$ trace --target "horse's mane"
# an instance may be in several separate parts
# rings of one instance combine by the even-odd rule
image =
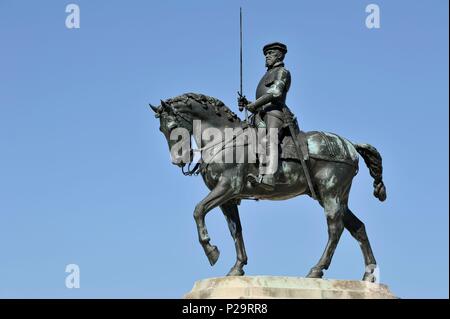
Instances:
[[[171,106],[175,105],[174,104],[182,102],[183,103],[188,104],[190,99],[191,99],[202,105],[206,109],[212,107],[217,116],[225,115],[230,122],[241,122],[240,118],[232,111],[219,99],[202,94],[194,93],[186,93],[172,98],[167,99],[165,102]]]

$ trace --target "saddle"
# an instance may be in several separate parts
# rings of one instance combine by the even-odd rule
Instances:
[[[297,139],[298,141],[305,160],[311,158],[329,161],[340,162],[346,163],[355,166],[355,160],[357,160],[357,154],[352,154],[349,149],[348,146],[349,141],[344,140],[344,139],[336,134],[318,131],[304,132],[300,130]],[[292,135],[285,135],[281,138],[281,142],[279,148],[280,153],[280,158],[286,160],[300,160],[293,139]]]

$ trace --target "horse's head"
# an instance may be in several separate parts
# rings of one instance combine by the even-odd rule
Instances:
[[[151,109],[155,112],[155,118],[159,118],[160,124],[159,130],[162,132],[166,140],[171,154],[172,164],[182,167],[186,164],[192,161],[193,154],[191,148],[191,140],[192,128],[190,128],[186,118],[175,108],[167,103],[161,100],[161,105],[156,107],[150,104]]]

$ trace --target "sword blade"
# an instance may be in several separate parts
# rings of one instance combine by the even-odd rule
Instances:
[[[240,7],[240,93],[242,96],[243,92],[243,47],[242,40],[243,36],[243,32],[242,27],[243,29],[242,22],[242,7]]]
[[[242,98],[243,94],[243,34],[242,11],[242,7],[240,7],[240,95]],[[245,122],[248,122],[248,111],[246,106],[244,107],[245,117]]]

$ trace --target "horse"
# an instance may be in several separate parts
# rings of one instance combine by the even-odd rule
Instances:
[[[328,228],[328,240],[323,253],[318,262],[309,271],[306,278],[322,278],[329,266],[343,230],[347,229],[360,246],[364,258],[365,270],[362,281],[375,282],[376,261],[364,225],[347,206],[353,177],[358,173],[358,154],[363,158],[373,180],[374,196],[381,201],[386,200],[386,189],[382,179],[382,157],[372,145],[352,143],[336,134],[319,132],[305,132],[306,142],[310,153],[308,163],[311,180],[317,194],[317,200],[324,210]],[[229,230],[235,243],[236,261],[226,276],[243,276],[247,260],[238,208],[241,201],[246,199],[267,200],[285,200],[301,195],[312,195],[299,160],[280,159],[274,176],[276,184],[274,189],[268,190],[251,181],[249,177],[258,173],[258,163],[248,161],[250,155],[245,155],[246,162],[220,162],[196,163],[201,168],[194,173],[201,173],[204,182],[211,192],[196,205],[193,214],[197,229],[199,241],[211,266],[217,262],[220,252],[217,246],[211,244],[205,221],[206,214],[216,207],[220,207],[228,224]],[[194,93],[188,93],[164,100],[157,106],[149,105],[160,122],[159,130],[164,134],[170,151],[179,142],[179,138],[173,138],[172,133],[176,130],[185,129],[189,143],[192,137],[198,146],[208,144],[210,138],[203,133],[207,130],[215,130],[222,133],[227,129],[252,129],[246,121],[242,120],[221,101],[213,97]],[[185,175],[192,175],[194,170],[184,172],[185,165],[193,160],[193,151],[191,148],[186,156],[186,152],[172,152],[172,163],[182,168]],[[237,149],[223,140],[220,147],[204,147],[199,149],[207,153],[215,148],[215,155],[222,155],[230,150]],[[334,147],[334,154],[330,155],[330,140],[341,147]],[[201,128],[197,127],[196,123],[201,123]]]

